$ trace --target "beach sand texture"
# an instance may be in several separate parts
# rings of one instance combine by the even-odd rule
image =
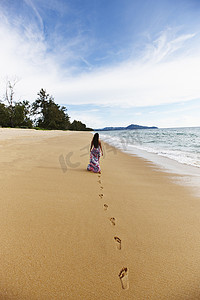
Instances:
[[[1,184],[0,209],[0,299],[79,299],[83,300],[141,299],[200,299],[200,199],[193,197],[188,189],[173,183],[169,174],[160,172],[150,162],[125,154],[103,143],[105,155],[101,159],[102,175],[96,174],[85,171],[89,160],[89,147],[92,135],[86,132],[42,131],[13,129],[0,129],[0,180]]]

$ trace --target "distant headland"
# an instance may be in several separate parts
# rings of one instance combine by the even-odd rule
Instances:
[[[134,125],[136,124],[132,124],[126,127],[107,127],[99,129],[93,129],[96,131],[105,131],[120,130],[130,130],[145,129],[157,129],[159,128],[154,126],[150,127],[146,126]]]

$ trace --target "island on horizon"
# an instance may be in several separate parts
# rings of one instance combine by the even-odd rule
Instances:
[[[96,131],[105,131],[120,130],[125,130],[140,129],[158,129],[158,127],[152,126],[153,127],[144,126],[133,124],[130,125],[126,127],[107,127],[99,129],[93,129]]]

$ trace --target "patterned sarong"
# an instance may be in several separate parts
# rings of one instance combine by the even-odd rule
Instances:
[[[87,169],[88,171],[92,171],[96,173],[100,172],[101,171],[99,163],[100,155],[100,151],[99,147],[97,148],[93,148],[90,154],[90,163],[88,165]]]

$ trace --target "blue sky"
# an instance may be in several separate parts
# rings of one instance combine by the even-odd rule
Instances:
[[[0,0],[0,38],[1,42],[0,53],[0,93],[2,98],[5,88],[6,79],[18,79],[15,96],[16,101],[26,99],[32,102],[36,99],[38,91],[43,88],[55,98],[55,102],[66,106],[71,119],[79,119],[91,127],[96,128],[108,126],[126,126],[132,123],[141,125],[165,127],[200,126],[200,120],[198,112],[200,108],[200,1],[191,0],[94,0]]]

